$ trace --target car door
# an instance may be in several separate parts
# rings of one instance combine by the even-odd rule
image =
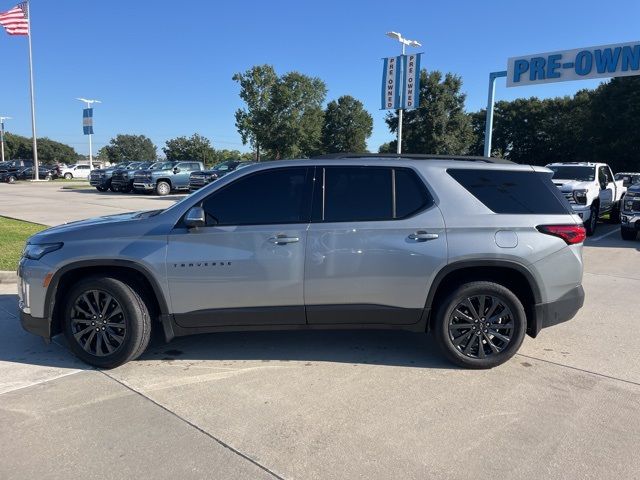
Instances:
[[[174,175],[172,182],[175,188],[183,188],[188,187],[190,175],[192,171],[199,170],[197,163],[187,162],[182,162],[175,165],[178,170]]]
[[[313,219],[308,231],[305,270],[305,300],[308,324],[412,324],[419,321],[423,311],[429,286],[436,273],[446,264],[447,250],[443,217],[418,173],[408,168],[346,166],[326,166],[317,168],[314,198]]]
[[[90,168],[89,165],[78,165],[76,168],[76,172],[74,172],[74,176],[76,176],[82,178],[87,178],[90,172]]]
[[[216,190],[199,203],[206,213],[207,226],[189,230],[178,225],[169,236],[167,256],[167,276],[174,315],[178,325],[187,328],[233,325],[302,324],[306,322],[304,309],[303,286],[306,234],[310,216],[312,167],[292,167],[263,170],[242,177]]]
[[[614,191],[616,187],[613,181],[613,177],[610,175],[609,168],[605,166],[600,166],[598,169],[598,179],[601,189],[599,194],[600,202],[600,212],[605,212],[611,209],[615,193]]]

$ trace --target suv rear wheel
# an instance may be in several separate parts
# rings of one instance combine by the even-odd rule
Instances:
[[[131,286],[115,278],[90,277],[75,284],[67,296],[64,311],[64,334],[73,353],[85,362],[100,368],[114,368],[138,357],[146,348],[149,342],[151,329],[149,311],[138,292]]]
[[[71,173],[65,173],[64,176],[65,179],[70,180],[74,177],[73,176]]]
[[[519,349],[523,341],[526,330],[526,315],[522,304],[513,292],[501,285],[485,280],[463,284],[447,297],[437,310],[435,320],[434,330],[437,342],[446,357],[454,363],[465,368],[482,369],[495,367],[509,360]]]

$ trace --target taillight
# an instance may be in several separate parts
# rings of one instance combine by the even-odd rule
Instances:
[[[542,233],[543,233],[561,238],[569,245],[581,243],[586,239],[586,231],[583,225],[541,225],[536,228]]]

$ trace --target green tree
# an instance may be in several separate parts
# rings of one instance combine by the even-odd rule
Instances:
[[[206,164],[210,164],[214,162],[215,152],[211,144],[210,140],[196,133],[194,133],[191,137],[181,136],[166,141],[166,146],[162,148],[166,156],[167,160],[194,160],[201,161]]]
[[[403,126],[402,151],[409,153],[452,154],[467,154],[474,140],[470,117],[465,112],[464,107],[466,95],[461,92],[462,81],[459,76],[449,73],[443,77],[441,72],[437,71],[427,72],[423,69],[420,74],[420,100],[418,109],[404,111]],[[392,133],[396,132],[398,124],[398,117],[396,112],[389,112],[385,120]],[[392,141],[391,145],[395,146],[396,142]]]
[[[116,163],[124,161],[148,161],[157,159],[157,148],[149,138],[143,135],[119,134],[110,140],[109,144],[104,147],[98,152],[99,156],[104,155],[112,163]]]
[[[321,106],[326,94],[326,86],[322,80],[304,75],[297,72],[290,72],[278,77],[273,68],[267,65],[253,67],[245,72],[234,75],[233,79],[239,83],[241,88],[240,95],[246,105],[246,109],[239,109],[236,113],[236,125],[244,143],[249,142],[255,150],[258,159],[262,159],[263,152],[274,159],[314,155],[320,151],[323,112]]]
[[[73,148],[65,144],[44,137],[38,139],[38,158],[41,163],[54,163],[59,162],[72,163],[78,160],[78,154]],[[29,138],[9,133],[5,133],[5,158],[10,159],[32,159],[33,155],[32,140]]]
[[[244,72],[233,75],[232,79],[240,84],[240,98],[246,103],[246,108],[237,110],[235,114],[236,126],[244,144],[249,143],[256,152],[256,159],[260,162],[262,142],[269,136],[270,129],[269,112],[274,84],[278,83],[278,78],[272,66],[268,65],[255,66]]]
[[[348,94],[328,103],[324,113],[324,123],[322,131],[322,143],[323,151],[327,153],[353,152],[358,153],[367,151],[366,139],[372,134],[373,120],[371,116],[364,108],[363,103]]]
[[[396,151],[397,141],[393,141],[384,143],[379,146],[378,153],[395,153]]]

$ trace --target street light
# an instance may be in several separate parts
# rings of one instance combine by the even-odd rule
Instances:
[[[391,31],[386,33],[387,36],[391,38],[396,40],[402,44],[402,55],[405,56],[405,50],[407,46],[416,47],[422,46],[421,42],[404,38],[401,33]],[[401,107],[398,111],[398,118],[397,141],[397,153],[400,154],[401,152],[402,127],[403,117],[403,111]]]
[[[93,107],[91,107],[93,103],[103,103],[99,100],[93,99],[87,99],[80,97],[81,98],[76,98],[76,99],[85,103],[87,109]],[[89,133],[89,168],[90,172],[93,168],[92,155],[92,133]]]
[[[1,161],[3,162],[5,161],[4,148],[4,121],[10,119],[12,119],[12,117],[4,116],[0,116],[0,133],[1,155]]]

